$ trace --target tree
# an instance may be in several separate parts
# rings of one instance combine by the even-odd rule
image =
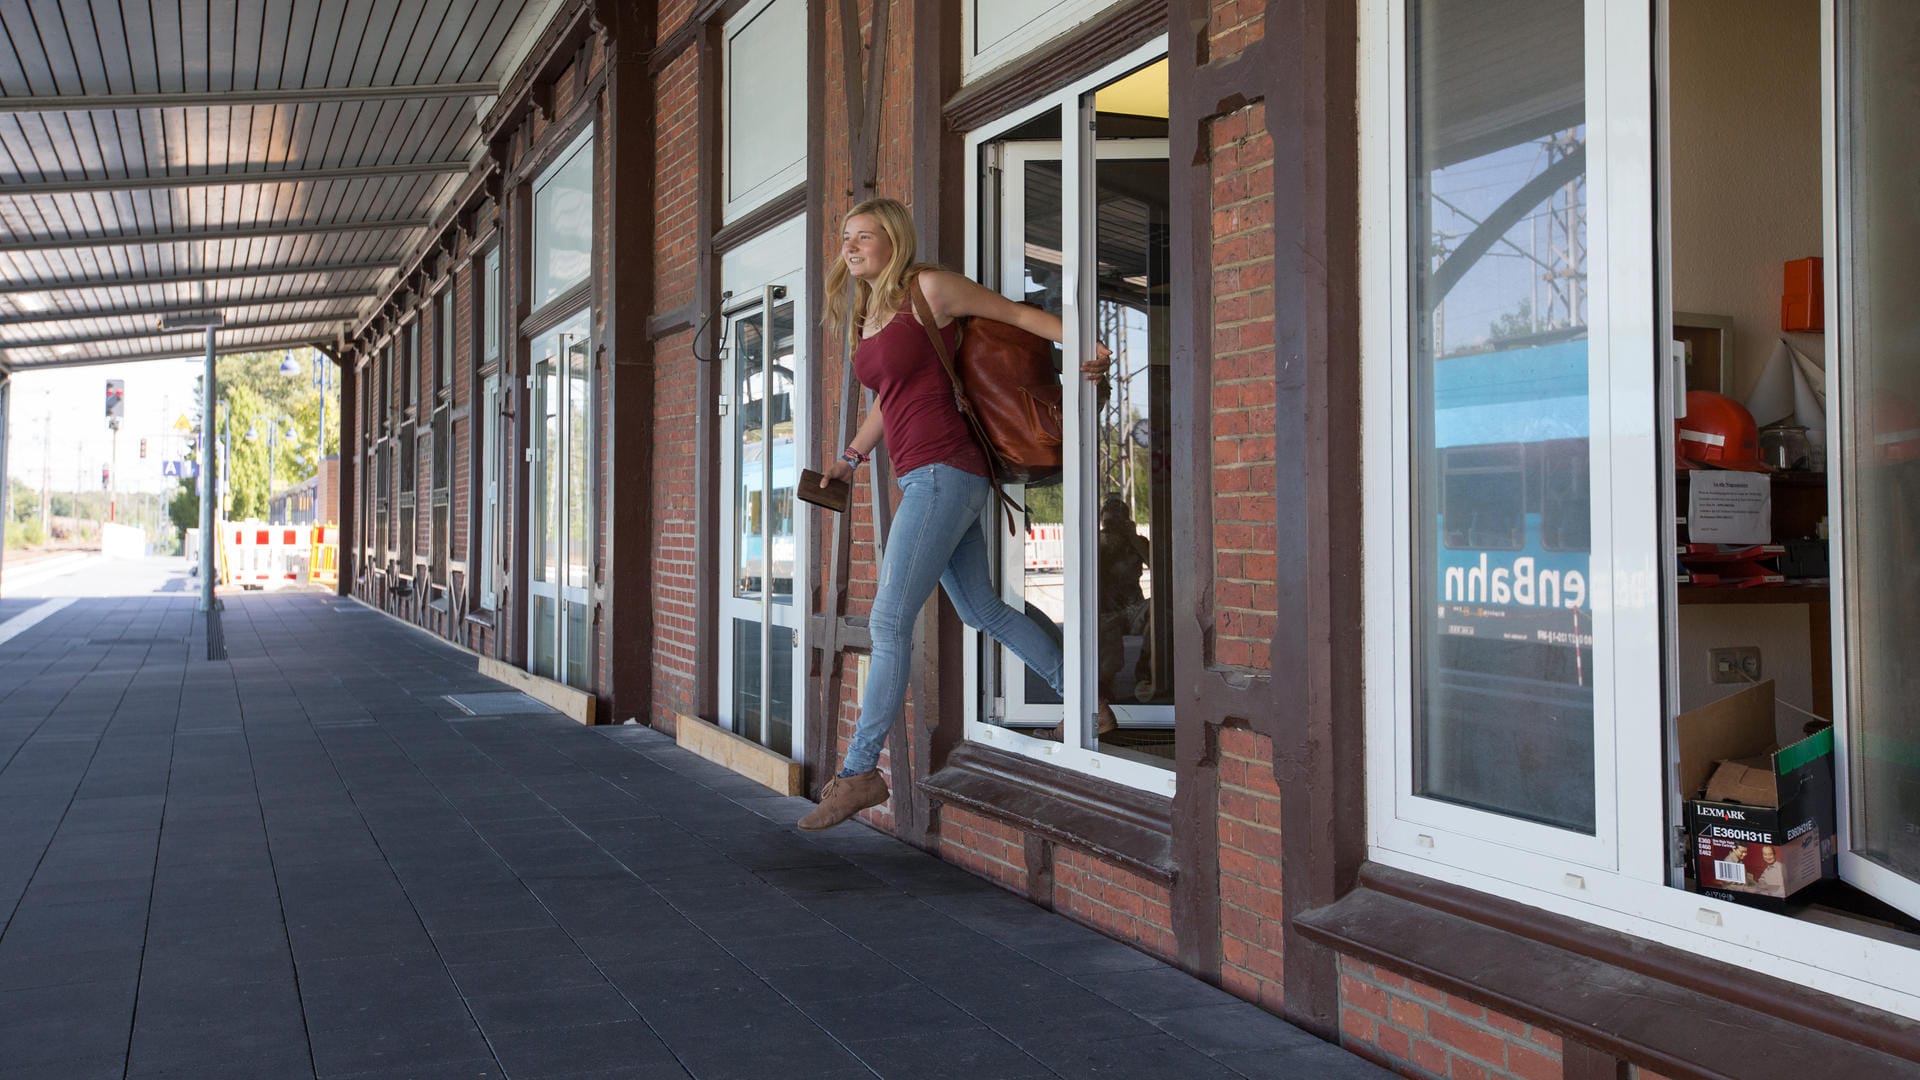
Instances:
[[[9,500],[11,511],[11,520],[20,521],[33,520],[37,522],[39,517],[40,492],[18,477],[9,477]]]
[[[1534,335],[1537,331],[1530,298],[1521,302],[1514,310],[1500,315],[1489,325],[1488,338],[1491,343]]]
[[[267,510],[267,441],[268,407],[257,392],[244,382],[228,385],[223,392],[226,406],[219,431],[229,439],[225,463],[227,499],[226,516],[229,520],[265,519]]]
[[[197,489],[198,482],[197,478],[182,477],[179,481],[180,488],[172,497],[168,505],[168,516],[183,537],[189,529],[199,528],[200,502]]]
[[[272,491],[313,477],[318,471],[315,449],[318,436],[320,395],[312,382],[313,365],[331,363],[315,350],[306,350],[298,376],[282,375],[279,370],[285,352],[235,354],[217,360],[220,397],[239,408],[235,395],[244,390],[256,405],[249,426],[256,432],[262,492],[266,490],[267,439],[271,423],[280,422],[281,436],[273,454]],[[326,453],[338,453],[339,393],[337,380],[327,391]],[[237,445],[245,431],[236,412],[233,422],[234,441]],[[259,516],[265,517],[266,497],[262,494],[259,503]],[[229,507],[229,515],[239,517],[238,510]],[[239,488],[230,487],[237,500]]]

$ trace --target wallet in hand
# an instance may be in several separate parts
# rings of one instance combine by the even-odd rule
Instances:
[[[796,495],[803,500],[836,512],[844,512],[849,508],[851,500],[851,487],[848,481],[841,479],[830,480],[825,486],[821,487],[822,473],[809,469],[802,469],[796,489]]]

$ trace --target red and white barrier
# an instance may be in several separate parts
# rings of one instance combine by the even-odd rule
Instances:
[[[1039,525],[1028,528],[1024,548],[1024,567],[1027,572],[1064,570],[1065,525]]]
[[[223,523],[220,534],[224,584],[255,588],[283,585],[297,582],[299,573],[294,557],[308,555],[311,536],[308,527],[268,525],[255,521]]]

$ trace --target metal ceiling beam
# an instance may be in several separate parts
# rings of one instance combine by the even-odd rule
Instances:
[[[133,332],[81,335],[7,343],[5,347],[11,350],[20,350],[67,345],[136,340],[184,335],[203,335],[204,330],[196,328],[181,330],[161,330],[155,329]],[[351,321],[358,314],[352,310],[323,312],[306,318],[282,318],[244,323],[227,324],[215,330],[238,331],[344,323]]]
[[[185,303],[139,304],[118,307],[11,314],[0,315],[0,326],[71,322],[127,316],[154,316],[197,313],[209,310],[225,310],[304,303],[370,299],[379,295],[375,289],[360,289],[294,293],[281,296],[254,298],[211,300]]]
[[[330,168],[286,169],[270,171],[232,171],[208,174],[144,177],[112,177],[68,180],[22,181],[16,178],[0,178],[0,196],[19,197],[42,195],[144,190],[162,190],[212,186],[239,186],[387,178],[437,174],[464,175],[473,169],[472,161],[458,160]]]
[[[239,241],[276,237],[347,234],[380,231],[409,231],[426,227],[432,223],[427,217],[395,220],[309,223],[202,230],[184,230],[161,233],[140,233],[0,241],[0,254],[41,251],[163,245],[181,243]]]
[[[23,360],[8,356],[3,364],[15,372],[177,359],[198,361],[204,354],[204,337],[199,345],[190,345],[177,349],[139,354],[90,356],[41,361]],[[311,347],[322,341],[313,336],[305,336],[215,347],[215,355],[230,355],[244,353],[276,351],[291,348]]]
[[[397,263],[386,261],[364,261],[360,262],[279,266],[220,271],[210,271],[87,280],[24,281],[0,282],[0,294],[13,294],[33,292],[64,292],[160,285],[189,284],[211,281],[337,273],[348,273],[393,270]]]
[[[76,112],[130,109],[259,105],[295,105],[330,102],[407,100],[411,99],[498,96],[500,86],[493,82],[468,82],[359,87],[310,87],[275,89],[104,94],[38,95],[0,98],[0,113],[35,112]]]

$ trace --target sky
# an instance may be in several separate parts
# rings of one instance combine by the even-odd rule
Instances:
[[[85,489],[99,490],[101,469],[112,458],[112,439],[105,418],[105,383],[112,378],[125,380],[125,415],[119,435],[119,491],[169,491],[176,482],[162,476],[162,461],[179,458],[191,435],[179,434],[173,426],[183,415],[191,426],[195,422],[195,385],[204,365],[201,355],[182,359],[16,373],[12,380],[12,409],[6,471],[38,490],[42,482],[43,461],[50,457],[52,490],[73,491],[77,475]],[[311,370],[310,349],[294,350],[303,375]],[[139,458],[139,441],[146,436],[149,448],[145,461]]]

